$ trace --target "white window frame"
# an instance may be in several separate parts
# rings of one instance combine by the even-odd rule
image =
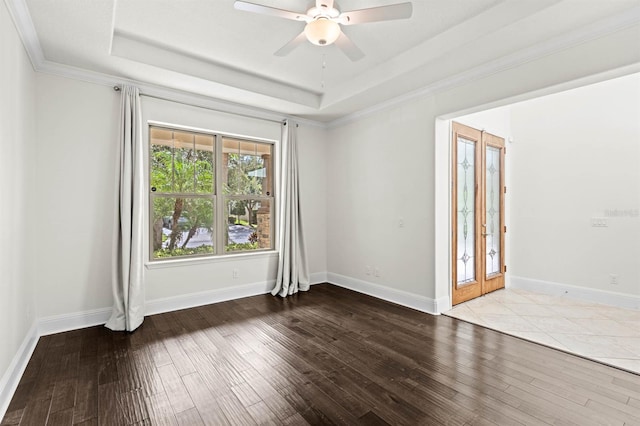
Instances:
[[[279,214],[278,207],[278,195],[277,188],[280,181],[280,177],[278,141],[269,139],[229,133],[181,125],[149,120],[146,124],[145,133],[145,152],[146,174],[145,178],[147,202],[146,227],[148,235],[146,248],[148,252],[147,259],[149,267],[183,263],[196,263],[248,256],[273,255],[277,249],[277,226]],[[214,207],[214,253],[190,255],[162,258],[153,258],[153,197],[151,193],[151,131],[153,127],[171,130],[197,133],[214,136],[214,190],[211,197]],[[272,187],[270,196],[252,195],[245,196],[252,199],[260,198],[268,199],[271,204],[270,226],[271,248],[225,252],[225,227],[228,221],[225,214],[226,197],[223,192],[223,159],[223,138],[227,138],[256,143],[271,145],[271,159]],[[236,195],[235,197],[244,197],[244,195]]]

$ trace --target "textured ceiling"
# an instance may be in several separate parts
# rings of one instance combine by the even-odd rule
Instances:
[[[639,15],[640,0],[414,0],[412,19],[349,26],[342,29],[367,54],[361,61],[351,62],[334,46],[320,47],[305,43],[283,58],[272,54],[303,30],[304,23],[235,10],[231,0],[13,0],[26,2],[46,60],[96,72],[285,113],[327,121],[420,88],[439,84],[455,76],[514,55],[536,54],[536,47],[554,42],[603,21],[630,14]],[[269,6],[303,12],[314,3],[310,0],[251,0]],[[335,3],[344,11],[396,3],[401,0],[343,0]]]

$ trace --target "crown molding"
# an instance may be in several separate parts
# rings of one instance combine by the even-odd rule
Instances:
[[[5,4],[10,14],[30,60],[35,71],[37,71],[38,64],[42,63],[45,59],[43,53],[29,10],[24,0],[4,0]]]
[[[488,62],[482,65],[444,79],[410,92],[344,116],[328,123],[328,128],[335,128],[353,122],[380,111],[385,110],[414,99],[428,96],[507,70],[578,45],[625,29],[640,23],[640,7],[635,7],[629,11],[596,22],[587,26],[551,39],[514,53]]]
[[[247,116],[253,118],[274,121],[282,121],[286,119],[294,120],[302,125],[326,128],[326,123],[267,110],[222,100],[198,94],[133,80],[123,78],[45,60],[33,68],[39,72],[106,86],[134,85],[139,88],[141,94],[161,99],[219,111],[234,114]]]
[[[616,32],[640,23],[640,6],[632,9],[530,47],[488,62],[480,66],[438,81],[410,92],[359,110],[334,120],[327,122],[281,113],[180,90],[127,79],[46,60],[25,0],[4,0],[35,71],[108,86],[127,84],[135,85],[140,88],[141,93],[165,99],[252,117],[262,119],[281,121],[285,119],[292,119],[303,125],[325,128],[335,128],[414,99],[429,96],[506,70],[563,50]]]

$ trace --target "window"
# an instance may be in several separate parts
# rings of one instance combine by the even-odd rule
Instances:
[[[150,251],[152,260],[171,258],[219,255],[227,253],[273,249],[273,144],[220,135],[202,133],[150,125],[149,133],[150,145]]]

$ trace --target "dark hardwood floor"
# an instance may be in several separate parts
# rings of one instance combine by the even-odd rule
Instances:
[[[284,300],[266,295],[147,317],[142,327],[132,334],[111,332],[100,326],[41,338],[1,425],[128,425],[269,424],[282,425],[319,424],[536,425],[540,424],[585,425],[597,424],[640,425],[640,380],[639,376],[444,316],[432,316],[329,285],[316,285],[309,292]]]

